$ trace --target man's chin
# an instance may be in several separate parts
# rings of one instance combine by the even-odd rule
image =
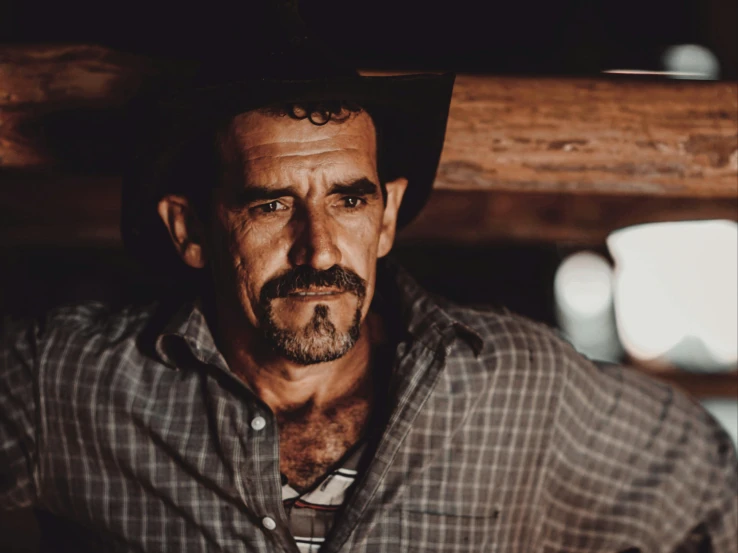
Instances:
[[[264,337],[275,353],[297,364],[309,365],[334,361],[346,355],[359,339],[361,315],[360,310],[355,311],[353,319],[341,329],[337,329],[332,319],[330,309],[326,306],[320,304],[314,308],[311,318],[298,328],[285,328],[280,325],[278,320],[272,312],[264,324]]]
[[[271,342],[272,350],[280,356],[294,363],[302,365],[310,365],[335,361],[347,354],[356,342],[347,332],[328,338],[307,337],[301,334],[295,334],[282,331],[267,336],[268,341]]]

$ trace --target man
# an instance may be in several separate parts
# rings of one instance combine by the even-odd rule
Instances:
[[[102,304],[66,306],[30,326],[6,326],[0,364],[0,507],[37,507],[50,550],[134,551],[511,552],[735,551],[738,508],[735,454],[726,435],[702,409],[670,388],[618,367],[597,368],[544,327],[510,314],[465,309],[427,295],[399,267],[385,261],[398,227],[414,215],[428,196],[440,152],[452,82],[448,76],[375,79],[305,67],[301,60],[286,73],[300,78],[260,78],[203,89],[169,102],[166,143],[125,186],[123,231],[129,246],[151,266],[167,257],[157,238],[164,234],[181,267],[195,274],[197,297],[170,310],[168,305],[114,310]]]

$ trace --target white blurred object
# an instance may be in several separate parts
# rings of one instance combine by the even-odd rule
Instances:
[[[640,225],[615,231],[608,237],[607,244],[616,263],[614,301],[618,335],[625,349],[634,359],[659,364],[671,364],[694,371],[716,371],[734,369],[738,363],[738,224],[731,221],[691,221]]]
[[[579,352],[593,359],[607,361],[618,361],[622,352],[617,337],[612,300],[613,296],[612,291],[613,271],[609,263],[600,255],[585,251],[568,256],[559,267],[554,280],[554,292],[558,324],[567,338]]]
[[[705,399],[700,402],[720,423],[726,431],[731,437],[738,450],[738,400],[734,399]]]
[[[662,61],[667,72],[671,72],[674,78],[681,78],[703,80],[714,80],[718,78],[720,70],[718,61],[715,55],[707,48],[703,46],[694,44],[673,45],[666,49],[662,57]]]

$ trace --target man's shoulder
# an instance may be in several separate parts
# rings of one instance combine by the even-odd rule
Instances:
[[[118,306],[96,301],[85,301],[57,306],[42,313],[20,318],[9,316],[3,317],[0,329],[4,349],[29,351],[39,358],[53,357],[61,350],[69,351],[81,349],[103,351],[137,341],[140,336],[151,328],[160,310],[158,304]]]
[[[147,339],[155,334],[157,305],[130,305],[123,307],[97,302],[82,302],[55,307],[40,315],[25,319],[4,319],[1,331],[0,360],[1,370],[10,370],[14,367],[25,367],[28,374],[35,378],[41,394],[50,397],[64,397],[77,383],[95,381],[102,373],[113,374],[123,367],[128,371],[143,370],[154,357],[153,340]]]
[[[156,303],[141,305],[131,305],[119,306],[97,301],[86,301],[62,305],[51,309],[43,316],[39,318],[39,328],[41,333],[50,337],[67,336],[74,334],[82,337],[102,339],[113,342],[134,337],[144,329],[154,316],[158,307]]]
[[[442,308],[454,322],[459,337],[447,360],[459,367],[467,379],[473,376],[478,381],[477,392],[486,394],[490,402],[496,402],[501,397],[537,398],[535,408],[539,414],[545,412],[553,416],[568,387],[573,385],[583,389],[597,388],[604,397],[613,397],[616,392],[601,372],[597,365],[577,352],[554,328],[503,308],[483,306],[460,306],[447,303]]]
[[[685,393],[634,368],[599,364],[594,377],[577,372],[570,373],[561,394],[551,436],[547,486],[549,492],[556,495],[558,504],[563,512],[580,512],[582,503],[588,505],[585,517],[595,525],[614,517],[627,526],[627,532],[634,537],[641,531],[649,550],[668,539],[674,541],[670,551],[700,522],[715,522],[726,513],[736,513],[738,488],[738,467],[735,450],[730,437],[720,425],[696,400]]]
[[[605,425],[609,419],[626,434],[629,427],[634,431],[632,437],[647,438],[650,429],[655,432],[671,430],[684,424],[703,425],[705,430],[713,428],[710,417],[698,403],[684,393],[670,385],[631,367],[591,360],[578,352],[554,328],[502,308],[490,307],[467,307],[446,305],[447,312],[471,333],[483,339],[477,360],[487,371],[505,375],[504,381],[508,381],[523,393],[530,393],[526,386],[539,386],[555,397],[553,404],[567,413],[557,418],[557,424],[571,416],[571,423],[581,427]]]
[[[460,306],[449,302],[444,305],[444,309],[460,327],[468,330],[470,334],[478,337],[481,341],[480,353],[482,358],[513,356],[518,357],[524,352],[530,359],[543,355],[548,357],[549,362],[566,359],[575,363],[590,365],[589,361],[574,350],[557,330],[546,324],[515,313],[503,307],[489,306]]]
[[[569,474],[567,489],[585,491],[609,481],[608,493],[615,493],[632,480],[652,483],[659,491],[653,497],[661,498],[703,493],[708,482],[719,480],[732,490],[738,491],[736,453],[729,436],[699,402],[680,390],[637,369],[616,364],[593,361],[580,354],[552,328],[503,309],[455,307],[448,310],[451,315],[485,340],[479,360],[487,372],[495,373],[490,392],[494,397],[494,387],[508,399],[520,395],[532,399],[531,409],[546,413],[546,428],[550,438],[554,471]],[[589,467],[584,472],[576,467]],[[653,474],[663,469],[664,475]],[[697,508],[697,501],[689,506]]]

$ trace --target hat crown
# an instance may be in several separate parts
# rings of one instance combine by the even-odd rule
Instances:
[[[421,209],[431,190],[442,147],[454,75],[423,75],[384,77],[361,76],[334,50],[329,49],[315,36],[309,33],[297,10],[296,0],[252,0],[254,8],[243,21],[230,21],[221,38],[224,54],[218,58],[202,59],[199,72],[174,81],[168,86],[152,89],[151,100],[142,99],[139,110],[142,129],[132,142],[139,152],[128,167],[124,185],[121,227],[125,243],[138,258],[163,274],[182,270],[182,265],[171,246],[171,240],[154,206],[164,195],[173,193],[202,197],[215,178],[218,154],[214,147],[213,133],[237,114],[270,105],[292,103],[350,102],[367,110],[373,118],[378,137],[378,152],[384,180],[405,177],[410,182],[398,215],[398,227],[402,227]]]
[[[224,45],[228,51],[216,57],[203,60],[191,84],[197,87],[218,86],[235,82],[267,79],[272,80],[307,80],[357,76],[355,68],[334,49],[330,49],[322,40],[309,30],[299,12],[297,0],[258,0],[253,2],[249,20],[243,22],[243,32],[238,34],[237,45]]]

